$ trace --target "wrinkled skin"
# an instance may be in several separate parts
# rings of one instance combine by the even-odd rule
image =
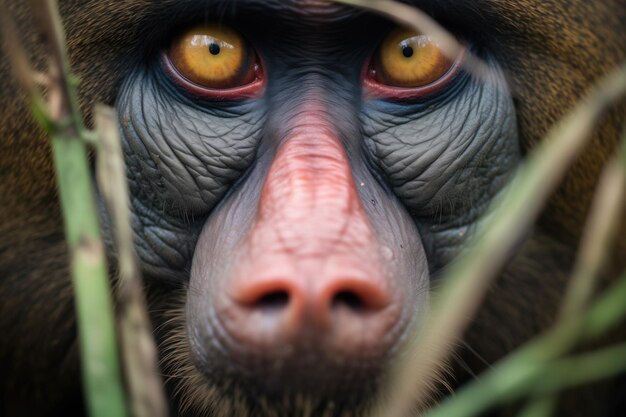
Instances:
[[[310,408],[314,415],[362,415],[411,325],[422,320],[441,269],[460,252],[490,202],[505,185],[524,153],[593,80],[625,56],[626,8],[616,0],[590,10],[586,2],[486,1],[414,1],[460,39],[492,69],[486,79],[478,80],[462,70],[440,90],[419,99],[398,101],[376,98],[365,93],[361,80],[369,59],[394,24],[376,15],[319,1],[61,1],[73,69],[81,77],[80,98],[87,115],[97,100],[116,106],[131,192],[131,215],[173,413],[185,415],[301,415]],[[0,295],[4,301],[0,308],[0,361],[5,377],[0,385],[0,415],[81,414],[74,318],[62,231],[45,139],[23,115],[25,103],[12,79],[0,95],[3,123],[0,127],[0,236]],[[592,148],[581,158],[501,276],[462,344],[458,366],[450,364],[456,384],[476,373],[551,323],[574,253],[597,173],[616,143],[618,111],[599,128]],[[175,83],[164,67],[163,51],[179,30],[206,21],[221,21],[241,31],[260,57],[267,84],[253,97],[222,101],[196,97]],[[566,415],[595,415],[612,407],[600,395],[614,395],[610,388],[562,407]],[[8,2],[20,25],[29,26],[24,5]],[[0,77],[10,78],[5,59],[0,64]],[[111,264],[116,254],[107,238]],[[41,52],[27,42],[35,57]]]

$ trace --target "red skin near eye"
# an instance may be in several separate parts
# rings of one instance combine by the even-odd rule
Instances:
[[[436,81],[430,84],[421,87],[411,88],[390,86],[379,82],[376,78],[376,72],[371,63],[367,65],[363,72],[362,79],[365,97],[369,99],[385,99],[401,101],[414,99],[431,95],[445,87],[459,72],[463,65],[465,56],[465,49],[463,49],[446,73]]]
[[[465,51],[463,49],[448,71],[436,81],[426,86],[411,88],[390,86],[377,81],[375,71],[370,64],[364,69],[362,79],[365,97],[372,99],[388,99],[401,101],[414,99],[431,95],[445,87],[458,73],[464,63]],[[256,62],[254,70],[256,79],[252,82],[238,87],[223,89],[208,89],[192,82],[183,77],[174,66],[168,56],[164,53],[163,62],[166,70],[176,84],[196,96],[210,100],[223,101],[259,97],[266,84],[266,78],[261,64]]]
[[[167,54],[163,53],[163,59],[164,67],[174,82],[181,87],[190,93],[198,97],[215,101],[224,101],[258,97],[263,90],[266,84],[266,80],[262,65],[256,62],[254,70],[255,76],[254,81],[244,85],[236,87],[224,89],[208,89],[192,82],[183,77],[174,66]]]

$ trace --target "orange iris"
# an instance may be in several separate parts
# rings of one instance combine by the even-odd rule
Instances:
[[[237,32],[223,25],[211,24],[203,26],[195,27],[175,39],[169,52],[169,58],[178,73],[186,79],[203,87],[214,89],[223,89],[241,86],[254,81],[255,75],[255,62],[254,55],[242,36]]]
[[[415,88],[425,86],[434,82],[442,77],[449,71],[453,64],[430,37],[405,28],[397,28],[388,35],[380,46],[374,61],[374,68],[379,81],[391,86],[410,88]]]

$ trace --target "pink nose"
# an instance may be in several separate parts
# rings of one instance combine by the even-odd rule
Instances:
[[[352,324],[343,323],[342,325],[359,326],[358,322],[370,320],[378,312],[383,310],[389,303],[389,294],[381,284],[382,280],[342,277],[324,280],[324,284],[319,286],[307,285],[304,280],[290,278],[254,279],[245,281],[235,289],[234,297],[239,307],[253,317],[255,316],[264,321],[273,320],[277,322],[274,326],[278,336],[293,334],[312,325],[319,331],[328,331],[332,323],[337,323],[337,315],[343,315],[345,320],[356,322]]]
[[[279,277],[238,279],[230,291],[230,296],[217,310],[217,316],[227,337],[223,338],[228,350],[243,361],[287,363],[295,363],[301,354],[312,354],[324,362],[329,357],[358,362],[359,358],[369,360],[376,360],[385,356],[396,341],[394,330],[401,321],[401,310],[399,300],[395,300],[385,287],[385,281],[377,278],[349,277],[318,277],[317,281],[312,282],[301,277],[281,276]]]
[[[339,377],[379,366],[397,343],[408,315],[403,302],[405,296],[393,287],[384,248],[379,242],[370,223],[352,176],[350,162],[338,137],[324,128],[324,123],[313,124],[318,113],[312,112],[307,120],[307,129],[297,131],[281,145],[269,170],[260,194],[258,208],[249,232],[239,245],[237,258],[226,282],[226,294],[215,295],[215,322],[219,324],[214,333],[221,347],[245,373],[271,375],[275,382],[292,372],[303,376],[299,381],[305,385],[316,379],[329,383],[329,371]]]

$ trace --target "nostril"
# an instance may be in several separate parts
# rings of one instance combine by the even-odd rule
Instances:
[[[335,281],[327,290],[326,295],[326,299],[330,299],[330,307],[333,311],[339,308],[346,308],[351,311],[356,312],[363,312],[381,310],[390,302],[390,296],[383,286],[373,279],[364,280],[360,279],[344,279]]]
[[[238,305],[251,311],[253,310],[267,312],[278,312],[290,308],[292,304],[296,303],[299,293],[297,288],[287,280],[283,279],[274,279],[264,280],[258,279],[256,280],[250,280],[241,285],[235,287],[233,298]]]
[[[362,311],[366,309],[366,304],[362,298],[356,293],[352,291],[346,290],[342,290],[333,296],[331,300],[331,309],[336,309],[341,307],[345,307],[356,312]]]
[[[284,309],[288,305],[290,300],[289,293],[285,290],[276,290],[262,295],[258,300],[252,303],[251,307],[259,309],[270,312]]]

